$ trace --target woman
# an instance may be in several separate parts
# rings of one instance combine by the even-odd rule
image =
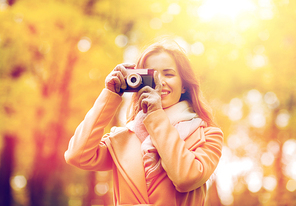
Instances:
[[[103,135],[104,130],[114,115],[122,100],[121,96],[126,88],[126,82],[127,68],[135,68],[134,64],[120,64],[107,76],[105,82],[106,87],[99,96],[92,108],[78,127],[70,141],[68,149],[65,153],[65,160],[70,164],[86,170],[113,170],[114,194],[114,205],[148,205],[191,206],[204,205],[206,193],[206,182],[214,171],[219,161],[221,154],[223,134],[221,130],[215,126],[208,108],[204,102],[200,90],[189,61],[182,49],[173,41],[165,40],[155,43],[147,48],[137,62],[136,68],[150,68],[156,71],[154,77],[156,85],[154,89],[148,86],[144,87],[138,92],[134,94],[128,115],[128,124],[124,127],[113,127],[110,133]]]

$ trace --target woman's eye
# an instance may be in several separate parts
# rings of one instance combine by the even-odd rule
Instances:
[[[165,76],[170,77],[174,76],[174,74],[168,73],[166,74],[165,75]]]

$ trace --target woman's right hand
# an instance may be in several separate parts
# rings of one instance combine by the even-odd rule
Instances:
[[[131,63],[124,63],[116,66],[108,76],[106,77],[105,82],[105,87],[111,91],[121,95],[123,94],[121,90],[122,89],[126,89],[127,87],[126,83],[125,78],[127,74],[126,68],[134,68],[135,66],[135,64]]]

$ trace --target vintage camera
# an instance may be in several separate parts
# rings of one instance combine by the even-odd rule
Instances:
[[[155,84],[153,76],[154,74],[154,70],[152,69],[127,69],[128,74],[126,78],[127,89],[123,90],[125,92],[136,92],[138,91],[145,86],[149,86],[153,88],[155,88]]]

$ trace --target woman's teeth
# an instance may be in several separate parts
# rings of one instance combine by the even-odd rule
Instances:
[[[163,92],[161,92],[161,95],[165,95],[170,93],[167,91]]]

